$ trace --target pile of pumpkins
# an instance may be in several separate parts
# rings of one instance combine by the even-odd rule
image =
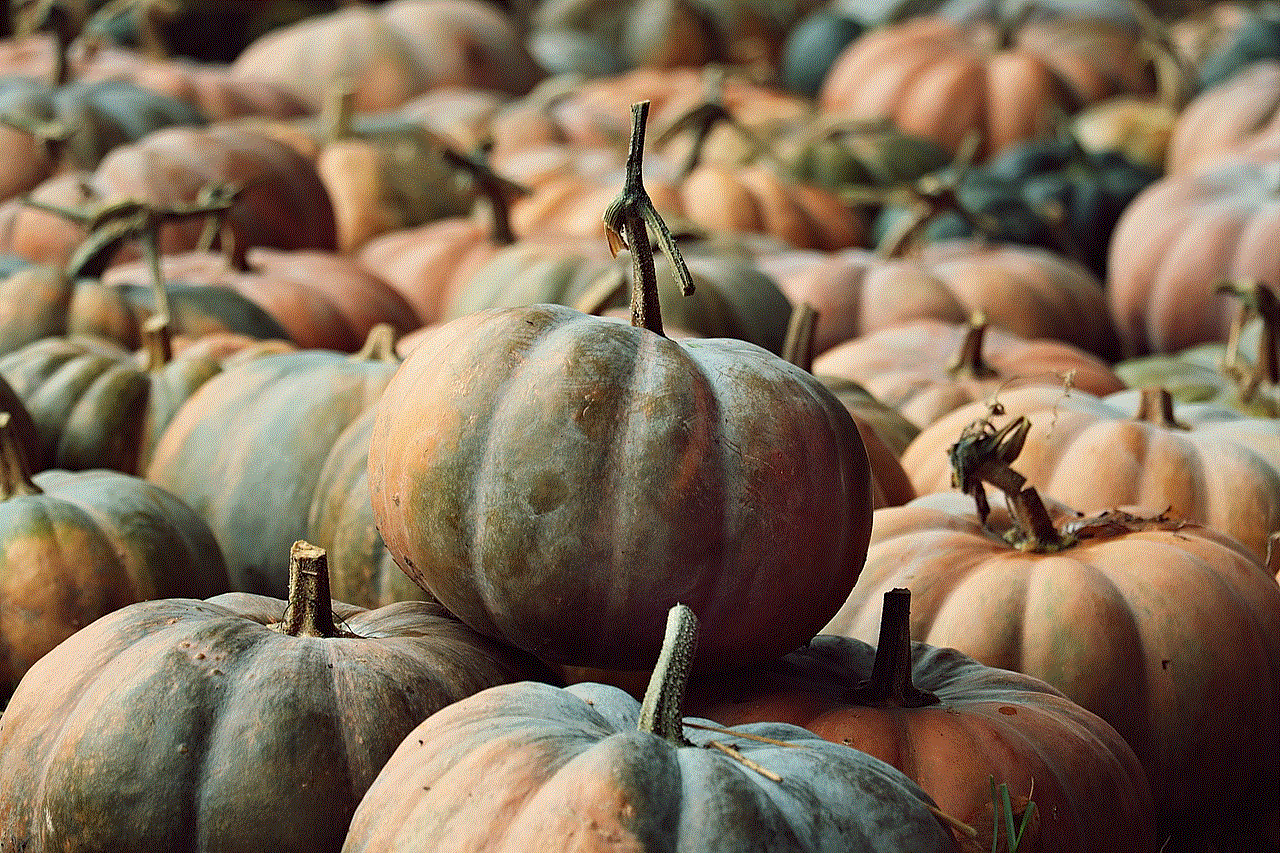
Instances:
[[[0,851],[447,853],[454,851],[1052,851],[1056,853],[1249,853],[1280,848],[1280,128],[1280,8],[1267,3],[947,0],[633,0],[406,0],[294,3],[32,0],[13,4],[0,57]]]

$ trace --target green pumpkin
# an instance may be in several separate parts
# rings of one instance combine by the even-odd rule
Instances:
[[[381,771],[354,815],[343,853],[536,853],[548,850],[626,850],[638,853],[742,853],[765,850],[775,853],[925,853],[955,850],[953,838],[931,812],[932,800],[903,774],[870,755],[823,740],[797,726],[766,722],[723,730],[708,720],[682,718],[681,705],[695,622],[688,607],[674,607],[663,653],[643,704],[618,688],[589,682],[562,689],[530,682],[493,687],[437,712],[409,733]]]
[[[195,595],[201,597],[226,591],[229,585],[218,547],[206,525],[174,495],[135,477],[103,470],[81,472],[47,471],[33,476],[8,412],[0,416],[0,695],[7,696],[29,668],[63,640],[97,618],[132,603],[159,596]]]
[[[263,850],[338,853],[357,802],[395,747],[413,726],[441,707],[492,685],[544,675],[536,663],[473,634],[432,602],[405,602],[371,611],[329,600],[321,550],[300,542],[292,551],[293,583],[289,600],[231,593],[204,600],[187,598],[146,601],[114,612],[73,635],[38,662],[16,690],[0,722],[0,835],[7,849],[211,853],[258,853]]]

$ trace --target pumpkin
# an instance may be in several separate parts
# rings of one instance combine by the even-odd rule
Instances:
[[[267,136],[231,125],[206,128],[174,127],[151,134],[137,142],[113,149],[91,174],[68,174],[47,180],[30,193],[36,202],[80,213],[79,219],[89,221],[125,199],[154,210],[200,209],[203,197],[219,191],[232,195],[225,214],[224,239],[231,239],[238,258],[250,247],[333,249],[337,242],[332,206],[314,167],[290,148]],[[34,261],[59,264],[67,262],[86,237],[80,224],[12,200],[0,206],[0,249]],[[158,238],[163,254],[190,251],[200,244],[207,217],[192,215],[164,225]]]
[[[1260,558],[1223,532],[1169,515],[1120,506],[1085,518],[1064,509],[1047,509],[1023,468],[1009,468],[1027,434],[1027,421],[1014,418],[997,428],[990,419],[967,429],[952,448],[959,485],[978,501],[978,511],[959,493],[930,495],[902,507],[878,510],[867,562],[854,593],[823,632],[873,639],[880,597],[887,588],[906,587],[913,591],[911,633],[932,646],[951,646],[990,666],[1013,669],[1044,680],[1109,723],[1124,737],[1146,769],[1162,830],[1202,830],[1222,821],[1252,833],[1280,803],[1280,767],[1273,759],[1280,740],[1280,585]],[[1005,493],[1010,509],[987,508],[983,481],[993,482]],[[1092,454],[1087,467],[1106,469],[1098,454]],[[1115,507],[1104,492],[1093,506]]]
[[[47,849],[74,847],[136,851],[238,851],[298,848],[302,838],[315,853],[338,853],[357,802],[402,737],[429,713],[485,687],[541,674],[535,664],[468,631],[434,604],[414,601],[371,610],[329,601],[322,550],[299,542],[291,553],[291,587],[288,601],[234,592],[209,599],[161,599],[121,609],[77,632],[40,661],[14,694],[0,725],[0,778],[7,793],[0,805],[0,832],[9,843]],[[91,702],[93,714],[77,712]]]
[[[192,252],[162,256],[159,267],[163,280],[209,290],[229,290],[257,306],[284,330],[285,336],[300,347],[351,352],[358,350],[376,325],[387,323],[400,335],[419,327],[418,315],[400,294],[358,259],[328,250],[281,250],[261,247],[247,249],[238,264],[234,252]],[[115,265],[102,275],[102,284],[112,287],[144,284],[152,274],[146,261],[137,261]]]
[[[396,563],[384,544],[376,525],[368,485],[368,452],[376,409],[371,408],[355,418],[336,438],[319,474],[306,524],[306,539],[322,546],[327,551],[332,593],[349,602],[363,607],[380,607],[396,601],[430,599],[430,594],[412,581]]]
[[[808,302],[820,313],[815,350],[817,357],[837,344],[889,326],[926,317],[961,324],[978,312],[984,313],[991,325],[1026,339],[1053,338],[1107,359],[1118,356],[1120,349],[1115,329],[1106,312],[1106,297],[1100,282],[1085,268],[1043,248],[969,240],[950,240],[929,244],[901,259],[857,249],[822,256],[816,254],[796,263],[761,261],[766,272],[775,272],[779,287],[793,303]]]
[[[146,473],[147,479],[174,492],[207,520],[224,551],[233,590],[282,595],[288,581],[277,555],[304,534],[321,468],[338,436],[355,418],[377,401],[398,364],[388,327],[378,327],[371,333],[367,348],[353,355],[327,350],[307,350],[259,358],[224,371],[205,384],[187,401],[160,438]]]
[[[876,398],[892,406],[922,429],[951,410],[1007,389],[1028,384],[1069,385],[1099,396],[1122,390],[1126,386],[1102,360],[1068,344],[1050,339],[1027,340],[988,326],[984,316],[977,315],[964,325],[924,319],[884,328],[833,347],[814,360],[815,371],[825,375],[842,377],[862,385]]]
[[[0,154],[7,165],[0,179],[0,198],[8,199],[33,189],[43,180],[63,171],[93,170],[114,147],[135,142],[151,132],[175,125],[205,125],[205,117],[188,104],[125,81],[77,82],[51,88],[47,83],[20,78],[6,78],[0,88],[0,115],[4,126],[0,128]]]
[[[879,433],[883,428],[891,441],[898,434],[888,414],[877,411],[878,401],[856,383],[841,382],[838,378],[816,375],[853,417],[866,450],[872,474],[872,509],[890,505],[901,505],[915,497],[915,492],[898,458],[901,451],[891,446]],[[802,304],[793,310],[781,354],[785,360],[814,374],[813,344],[817,315],[810,305]]]
[[[990,223],[991,229],[979,233],[994,242],[1017,243],[1039,246],[1059,252],[1088,267],[1101,280],[1106,280],[1108,247],[1119,216],[1136,195],[1161,175],[1160,170],[1132,161],[1116,150],[1088,151],[1070,133],[1060,132],[1056,137],[1024,141],[965,171],[955,190],[955,203],[965,209],[960,213],[942,210],[923,227],[926,238],[935,241],[976,236],[975,222]],[[910,212],[902,206],[888,205],[877,216],[872,226],[877,244]]]
[[[896,770],[866,754],[824,741],[799,727],[768,723],[723,729],[706,720],[683,719],[680,706],[696,622],[688,607],[674,607],[667,642],[643,704],[617,688],[596,684],[559,688],[527,682],[491,688],[437,712],[408,734],[385,765],[355,813],[343,853],[437,853],[572,849],[584,851],[776,851],[954,851],[954,840],[933,815],[928,797]]]
[[[1050,131],[1059,115],[1071,115],[1082,105],[1123,91],[1142,91],[1151,84],[1144,80],[1132,33],[1113,25],[1076,19],[1031,18],[1018,27],[980,16],[956,23],[940,16],[925,15],[868,31],[852,42],[834,62],[818,94],[822,110],[859,119],[889,118],[907,133],[932,139],[952,151],[958,151],[966,134],[976,130],[981,136],[984,156]],[[1120,56],[1117,68],[1106,68],[1102,63]]]
[[[1280,417],[1280,342],[1276,337],[1280,330],[1280,304],[1271,288],[1257,282],[1242,283],[1232,282],[1219,287],[1237,295],[1243,301],[1225,345],[1207,344],[1189,348],[1173,355],[1154,355],[1125,360],[1116,365],[1116,373],[1132,388],[1162,386],[1176,401],[1224,405],[1252,417]]]
[[[1020,461],[1020,472],[1048,496],[1071,505],[1168,507],[1175,516],[1202,523],[1236,539],[1259,559],[1265,558],[1268,534],[1280,528],[1280,507],[1273,497],[1280,492],[1280,420],[1248,417],[1211,404],[1173,404],[1164,389],[1134,390],[1100,399],[1086,393],[1046,387],[1028,388],[999,393],[997,399],[1009,421],[1023,415],[1032,423]],[[985,416],[986,403],[973,403],[953,411],[922,431],[903,456],[903,465],[920,495],[948,490],[952,481],[946,449],[966,425]]]
[[[380,399],[369,452],[369,483],[379,530],[400,566],[471,627],[559,663],[632,669],[654,658],[666,612],[678,599],[690,603],[705,626],[698,660],[708,667],[783,652],[801,643],[856,573],[869,514],[870,481],[865,451],[850,416],[810,374],[749,343],[728,339],[674,341],[664,336],[646,221],[653,222],[683,286],[691,282],[670,233],[654,212],[639,177],[646,104],[636,105],[627,184],[606,218],[613,244],[630,246],[634,264],[631,325],[548,304],[470,314],[439,327],[412,351]]]
[[[289,87],[307,100],[314,113],[320,110],[326,88],[345,79],[355,84],[357,112],[389,110],[430,88],[445,85],[465,85],[517,94],[527,92],[542,74],[519,41],[511,18],[499,9],[476,0],[397,0],[374,7],[357,5],[312,18],[279,29],[255,41],[232,62],[232,74],[241,79],[272,82]]]
[[[169,493],[135,477],[103,470],[75,473],[53,470],[33,475],[9,411],[0,413],[0,596],[0,692],[7,697],[31,666],[67,637],[99,617],[140,600],[161,596],[217,594],[229,586],[219,550],[208,527],[185,505]]]
[[[1147,187],[1121,214],[1109,249],[1108,308],[1124,343],[1126,356],[1176,352],[1197,344],[1225,341],[1237,308],[1230,298],[1214,290],[1217,282],[1258,280],[1280,287],[1276,274],[1280,261],[1271,233],[1280,193],[1280,171],[1273,156],[1267,162],[1224,161],[1193,173],[1167,176]]]
[[[628,284],[634,286],[634,277],[625,261],[612,260],[597,239],[584,246],[581,240],[523,240],[495,252],[450,299],[443,310],[443,320],[456,319],[485,309],[551,303],[574,306],[587,313],[606,313],[611,308],[627,308]],[[675,272],[668,263],[658,267],[658,288],[668,306],[669,325],[700,336],[741,338],[777,353],[785,336],[790,304],[770,277],[748,259],[708,246],[703,248],[686,245],[687,265],[697,284],[691,295],[680,297]]]
[[[1004,817],[993,809],[991,786],[997,780],[1007,785],[1017,819],[1032,801],[1035,807],[1018,849],[1067,853],[1155,851],[1154,811],[1146,776],[1132,750],[1112,727],[1037,678],[985,665],[955,650],[910,642],[909,589],[886,590],[876,646],[850,637],[821,635],[780,660],[696,681],[687,704],[691,712],[731,726],[764,721],[786,722],[803,727],[828,740],[866,752],[899,768],[933,797],[942,812],[979,831],[973,841],[981,850],[992,850],[995,821]],[[1114,815],[1115,821],[1097,822],[1101,813]]]
[[[1212,166],[1216,162],[1236,155],[1275,154],[1280,148],[1280,121],[1276,118],[1280,108],[1280,58],[1253,63],[1219,85],[1202,92],[1188,103],[1179,115],[1170,135],[1167,169],[1170,174],[1183,174]]]

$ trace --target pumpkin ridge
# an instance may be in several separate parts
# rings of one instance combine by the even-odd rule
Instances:
[[[484,394],[495,403],[488,408],[490,415],[474,441],[480,451],[475,473],[468,477],[470,493],[465,503],[490,503],[490,484],[501,482],[505,460],[498,458],[507,454],[506,448],[496,448],[489,437],[509,432],[501,428],[509,424],[513,414],[524,406],[523,395],[510,393],[513,389],[537,389],[542,384],[535,372],[553,380],[563,374],[565,365],[580,361],[578,354],[598,343],[626,334],[625,326],[600,327],[600,337],[593,336],[560,358],[555,355],[565,340],[575,343],[582,334],[583,323],[599,323],[598,319],[556,305],[548,311],[548,322],[537,329],[535,336],[522,341],[520,348],[509,352],[510,362],[505,369],[485,373],[490,382],[496,373],[497,383]],[[506,591],[491,583],[487,572],[473,570],[470,575],[477,586],[476,595],[498,636],[511,636],[509,631],[513,626],[501,623],[502,607],[497,605]],[[490,514],[480,512],[471,532],[469,550],[472,555],[484,553],[484,543],[489,531],[488,519]],[[532,547],[540,545],[536,526],[524,525]],[[524,313],[519,309],[509,309],[505,321],[517,324]],[[603,491],[602,498],[616,493],[611,481]],[[607,454],[598,453],[603,469],[618,469],[603,462]],[[506,500],[505,489],[499,489],[498,501]],[[602,435],[612,437],[616,430],[602,430]],[[604,400],[605,407],[615,407],[616,401]]]

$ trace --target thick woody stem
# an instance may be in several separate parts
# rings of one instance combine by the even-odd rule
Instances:
[[[170,319],[167,315],[156,313],[147,319],[142,328],[141,333],[144,368],[148,371],[158,371],[173,360],[173,355]]]
[[[692,279],[671,233],[657,212],[643,185],[642,174],[643,148],[649,101],[632,104],[632,127],[623,189],[605,211],[604,221],[611,251],[615,254],[619,248],[628,248],[632,255],[634,271],[631,304],[631,325],[662,335],[663,331],[652,245],[649,240],[648,227],[653,229],[663,250],[669,257],[676,278],[686,296],[694,291]]]
[[[985,313],[979,312],[972,316],[959,350],[947,367],[947,374],[954,378],[987,379],[996,377],[1000,374],[984,360],[983,345],[988,326]]]
[[[658,736],[671,743],[685,745],[689,742],[683,735],[682,706],[685,689],[697,643],[698,620],[690,608],[682,604],[675,604],[668,613],[664,641],[654,670],[644,696],[639,716],[638,729]]]
[[[871,678],[852,691],[851,698],[856,704],[873,707],[889,707],[912,708],[929,706],[941,702],[936,695],[919,689],[914,685],[912,675],[912,653],[910,629],[910,591],[903,587],[884,592],[882,616]]]
[[[0,500],[7,500],[16,496],[41,494],[42,490],[33,482],[30,464],[19,440],[10,412],[0,412]]]
[[[1138,411],[1135,416],[1135,421],[1153,424],[1169,429],[1178,429],[1185,430],[1190,429],[1176,419],[1173,409],[1173,399],[1167,389],[1153,386],[1141,388]]]
[[[1027,487],[1017,492],[1006,492],[1006,497],[1012,515],[1021,536],[1013,543],[1021,550],[1035,552],[1047,552],[1060,550],[1070,544],[1071,540],[1061,534],[1054,523],[1037,491],[1032,487]]]
[[[288,604],[285,616],[276,628],[282,633],[290,636],[328,638],[352,635],[337,628],[333,618],[326,550],[300,540],[291,547],[290,561]]]
[[[793,307],[781,352],[781,357],[788,362],[812,374],[815,345],[815,332],[819,314],[812,305],[805,301]]]

